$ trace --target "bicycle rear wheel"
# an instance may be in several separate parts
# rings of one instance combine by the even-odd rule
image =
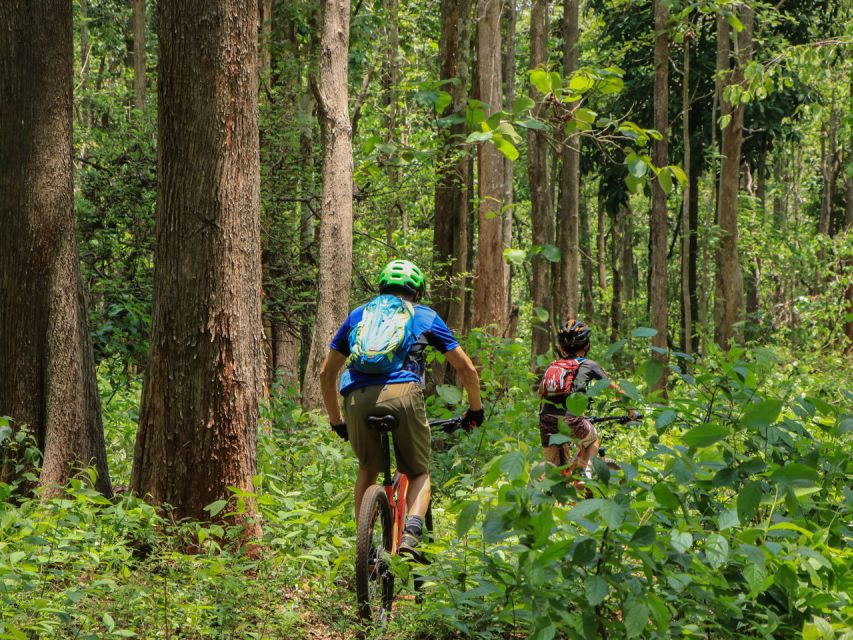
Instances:
[[[359,617],[366,622],[382,622],[391,608],[393,596],[394,578],[387,561],[393,549],[393,522],[390,503],[383,487],[379,485],[373,485],[364,493],[358,520],[356,548],[356,587]]]

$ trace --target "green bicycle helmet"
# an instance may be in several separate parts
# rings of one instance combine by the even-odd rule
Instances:
[[[425,292],[425,280],[422,271],[412,262],[405,260],[393,260],[386,265],[381,272],[379,278],[379,289],[381,293],[397,288],[406,292],[416,297],[420,297]]]

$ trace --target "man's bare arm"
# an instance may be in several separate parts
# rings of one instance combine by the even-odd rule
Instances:
[[[320,373],[320,384],[323,401],[331,424],[339,424],[344,422],[341,412],[338,400],[337,385],[338,374],[346,361],[346,356],[335,350],[330,350],[323,363]]]
[[[462,347],[457,347],[444,354],[448,362],[454,367],[460,378],[467,395],[470,408],[475,411],[480,411],[483,407],[480,392],[480,382],[479,375],[473,363]]]

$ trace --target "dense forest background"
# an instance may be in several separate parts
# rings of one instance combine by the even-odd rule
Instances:
[[[434,463],[438,528],[423,604],[401,601],[388,632],[404,637],[851,638],[851,433],[853,418],[853,7],[848,0],[717,1],[659,0],[291,0],[83,0],[38,3],[2,0],[0,9],[0,126],[0,638],[227,638],[354,637],[352,459],[320,415],[318,370],[330,337],[349,309],[375,296],[377,271],[391,258],[408,258],[426,270],[429,303],[447,320],[481,368],[489,422],[471,436],[440,436]],[[597,469],[593,500],[560,494],[561,479],[539,464],[534,375],[553,355],[555,325],[579,315],[593,326],[593,352],[648,418],[637,427],[609,434],[607,450],[625,464],[618,475]],[[429,414],[445,418],[464,407],[452,374],[435,355],[427,379]],[[614,397],[599,387],[590,391],[596,412],[609,412]]]

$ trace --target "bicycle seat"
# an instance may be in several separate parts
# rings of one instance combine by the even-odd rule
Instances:
[[[397,427],[398,423],[397,419],[392,415],[385,415],[381,416],[369,416],[366,421],[368,428],[383,432],[388,432]]]

